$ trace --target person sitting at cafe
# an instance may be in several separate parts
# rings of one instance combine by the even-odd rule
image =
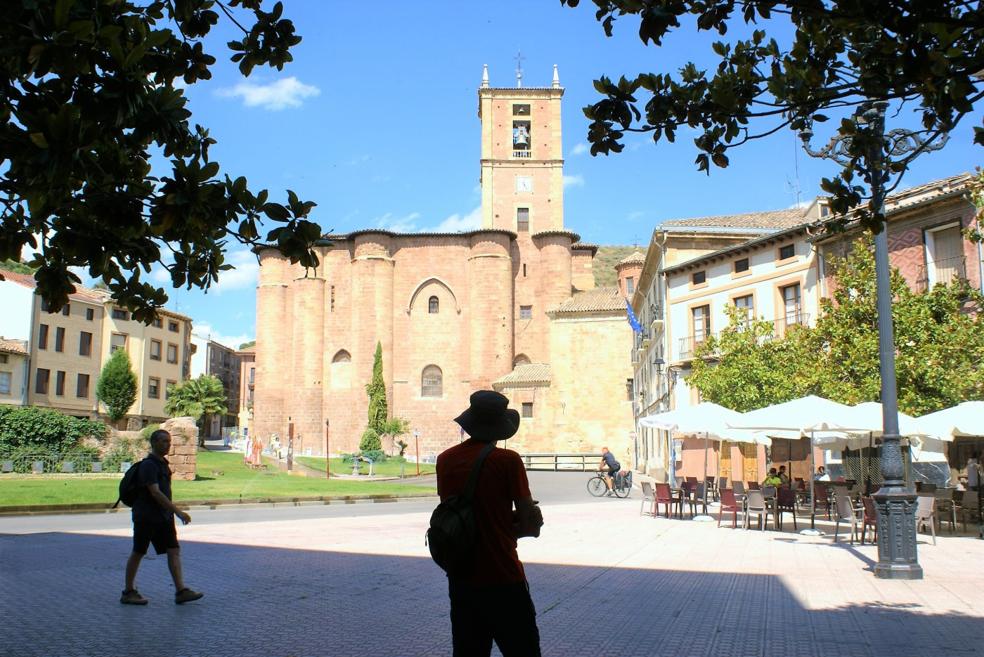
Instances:
[[[767,476],[762,483],[763,486],[773,486],[777,487],[782,485],[782,480],[779,476],[776,468],[771,468]]]
[[[826,471],[824,466],[818,466],[816,474],[814,478],[815,481],[821,481],[825,482],[830,481],[830,475]]]
[[[782,483],[781,485],[784,487],[789,487],[790,479],[786,471],[786,465],[779,466],[778,475]]]

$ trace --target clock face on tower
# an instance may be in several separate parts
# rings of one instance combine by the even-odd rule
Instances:
[[[527,176],[516,176],[516,192],[532,192],[532,178]]]

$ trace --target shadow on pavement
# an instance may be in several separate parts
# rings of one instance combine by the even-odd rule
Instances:
[[[123,564],[130,548],[130,539],[78,534],[52,533],[18,536],[0,535],[0,615],[3,619],[2,653],[13,655],[116,655],[242,657],[253,655],[358,657],[450,655],[446,578],[428,558],[421,558],[184,542],[183,549],[187,583],[207,593],[203,601],[180,607],[174,605],[164,557],[147,558],[142,566],[137,585],[152,603],[144,608],[119,605]],[[935,614],[919,604],[881,605],[874,601],[834,609],[810,610],[788,591],[780,576],[531,564],[526,567],[538,613],[544,655],[792,656],[973,655],[984,647],[984,623],[978,618],[956,614]]]

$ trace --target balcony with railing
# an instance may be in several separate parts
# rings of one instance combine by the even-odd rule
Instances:
[[[528,150],[514,150],[512,153],[513,158],[522,159],[532,159],[532,152]]]
[[[761,320],[768,321],[773,325],[771,335],[760,336],[758,340],[760,344],[773,339],[784,339],[792,326],[809,326],[810,314],[801,312],[791,312],[783,316],[772,320]],[[709,338],[716,338],[720,337],[720,331],[703,335],[682,337],[678,342],[678,360],[692,360],[698,346],[702,344]],[[751,320],[740,323],[734,328],[739,331],[749,330],[752,326]]]
[[[959,280],[967,281],[967,274],[966,259],[963,255],[949,258],[937,260],[931,264],[920,266],[915,284],[915,292],[926,292],[937,284],[948,284]]]

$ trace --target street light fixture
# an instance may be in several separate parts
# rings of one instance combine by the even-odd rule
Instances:
[[[922,579],[923,572],[917,558],[915,517],[916,494],[906,486],[898,425],[895,355],[891,306],[890,271],[885,213],[885,198],[892,171],[904,171],[905,167],[892,168],[901,162],[906,165],[923,152],[941,149],[948,136],[936,134],[924,139],[919,133],[900,129],[885,132],[885,113],[888,103],[883,101],[861,103],[853,116],[859,133],[872,138],[869,147],[861,153],[852,152],[852,135],[844,135],[834,138],[819,151],[811,148],[812,131],[806,129],[800,133],[804,148],[810,156],[832,160],[844,166],[854,163],[871,188],[871,207],[878,224],[878,231],[875,235],[875,259],[883,431],[880,464],[883,476],[883,486],[872,496],[877,508],[878,562],[874,569],[876,577],[890,579]]]

